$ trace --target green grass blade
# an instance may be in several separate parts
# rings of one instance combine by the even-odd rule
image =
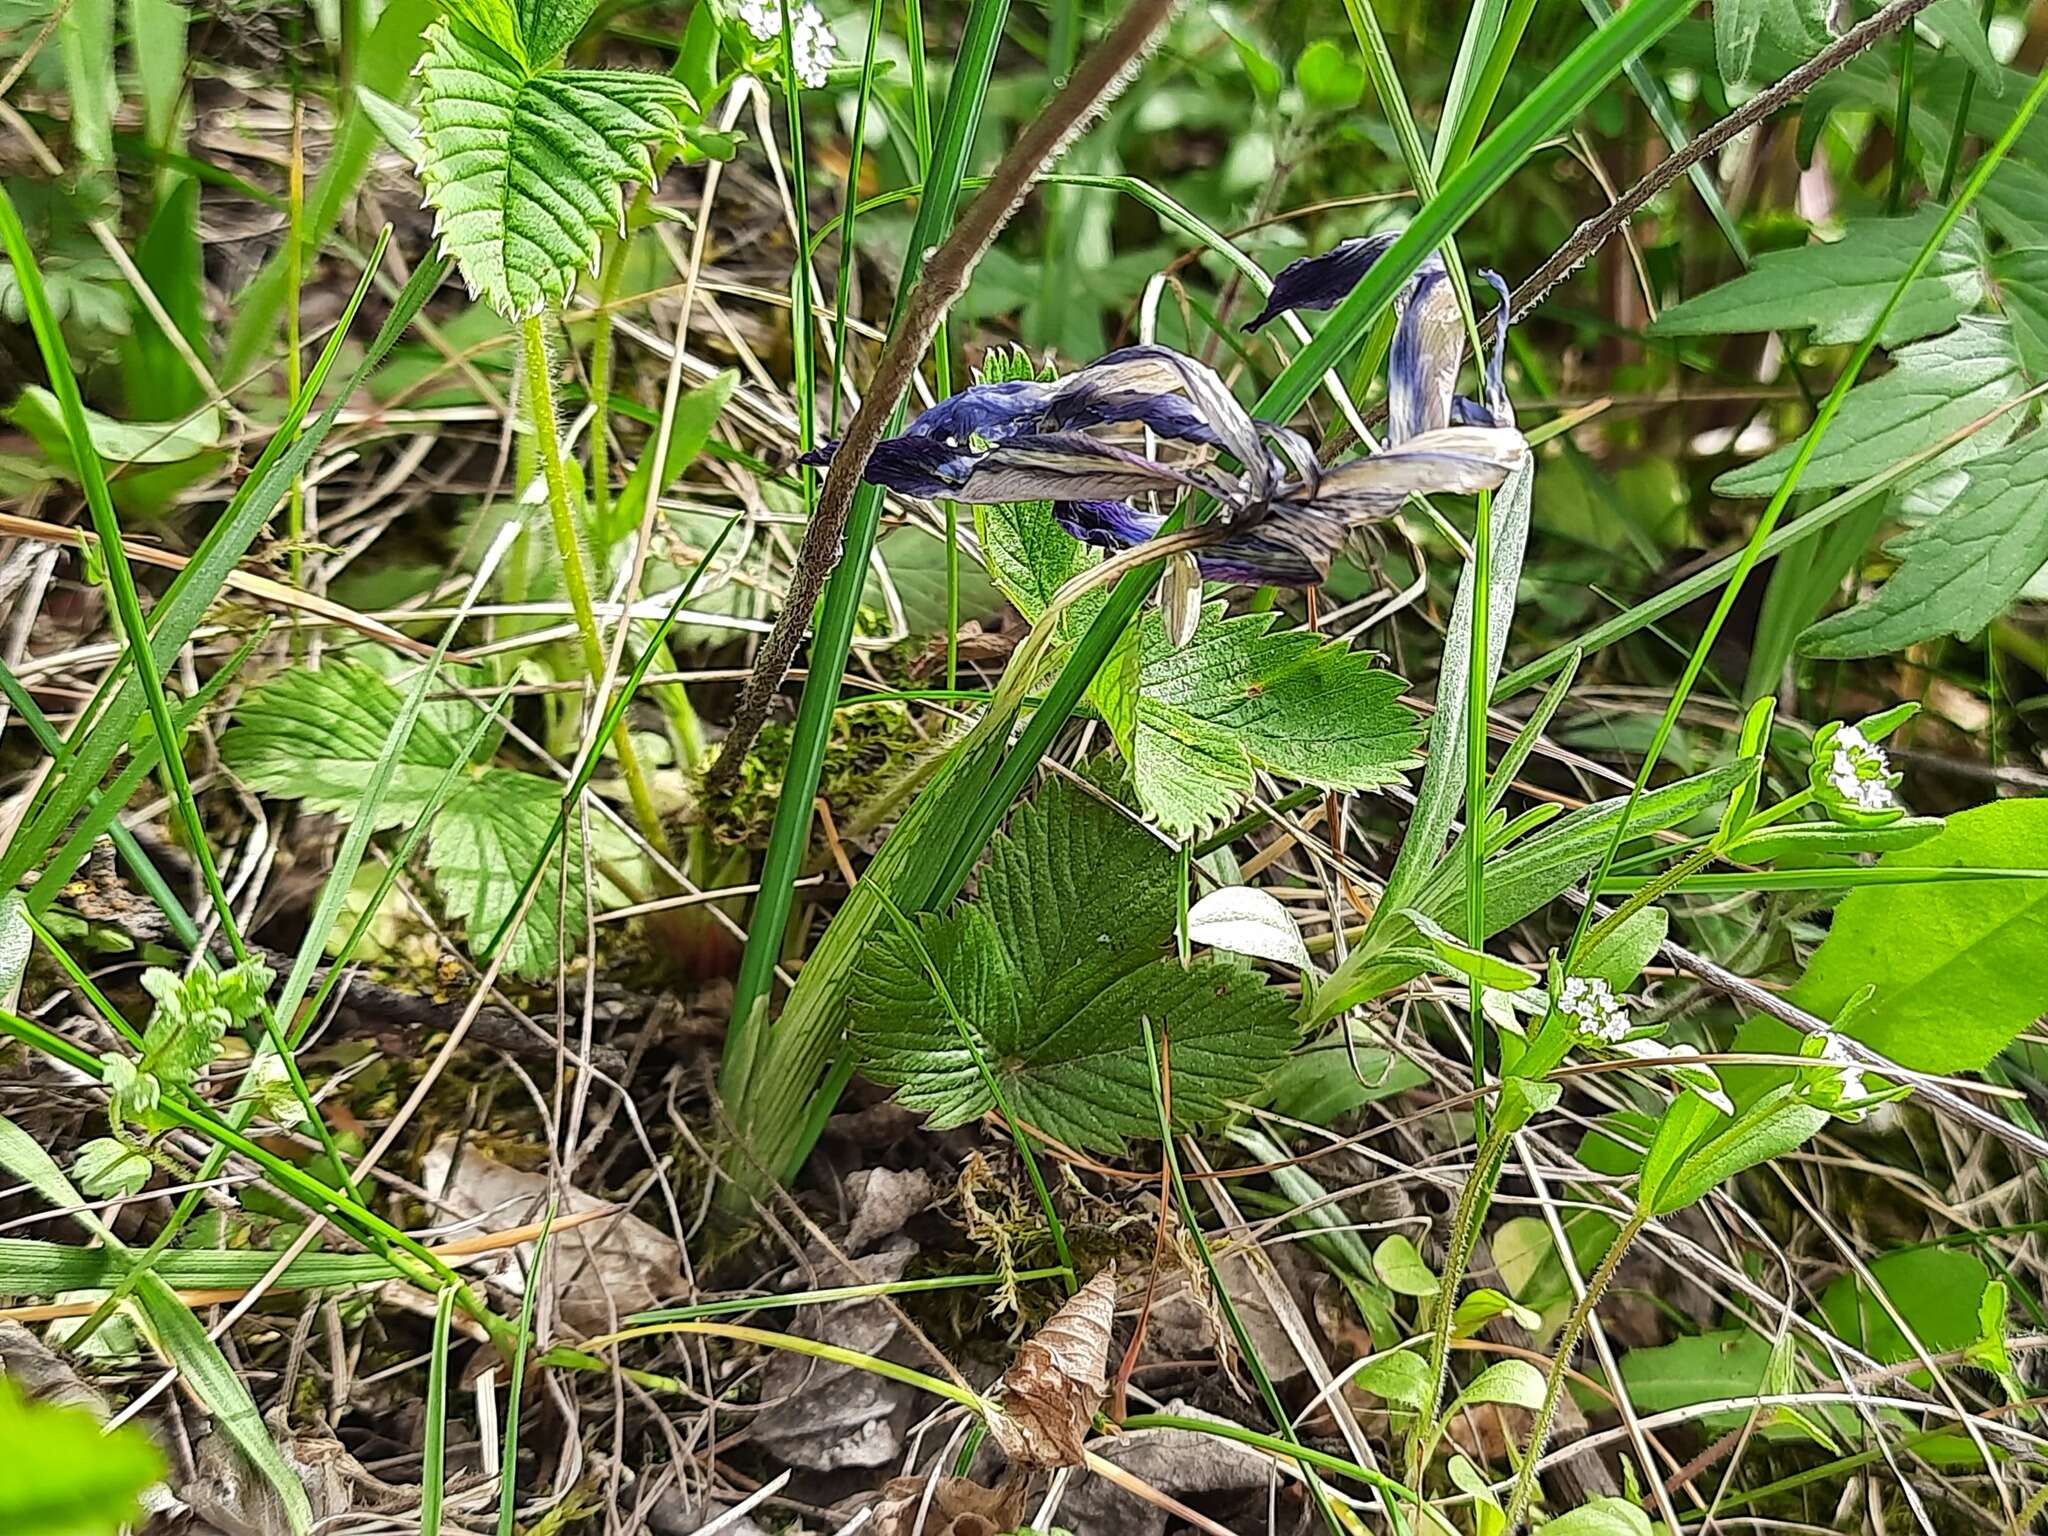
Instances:
[[[456,1294],[451,1288],[442,1290],[437,1300],[424,1413],[424,1437],[420,1515],[420,1536],[440,1536],[445,1499],[446,1453],[451,1327]]]
[[[1997,140],[1987,149],[1894,286],[1863,340],[1857,345],[1814,418],[1778,488],[1762,512],[1661,717],[1590,889],[1603,888],[1629,830],[1630,818],[1662,756],[1663,750],[1749,575],[1833,419],[1879,343],[1892,314],[1946,240],[2048,94],[2048,72],[2039,77]],[[1590,901],[1581,911],[1564,963],[1566,974],[1586,940],[1595,908]]]
[[[525,1285],[507,1398],[505,1431],[501,1461],[501,1487],[496,1529],[498,1536],[513,1536],[517,1499],[516,1476],[523,1394],[537,1297],[543,1283],[547,1247],[557,1208],[551,1198],[544,1214]],[[784,11],[784,24],[787,31],[788,11]]]
[[[732,1020],[721,1065],[719,1091],[743,1135],[751,1135],[750,1080],[766,1037],[765,1007],[794,899],[794,884],[809,842],[815,795],[880,516],[882,496],[878,487],[863,486],[852,502],[840,560],[825,588],[780,798],[763,861],[760,886],[735,991]],[[951,226],[1009,8],[1009,0],[974,0],[966,21],[947,99],[907,249],[920,252],[938,244]],[[918,263],[906,262],[892,314],[892,329],[901,319],[917,277]],[[899,429],[906,409],[900,403],[889,431]]]
[[[277,1494],[295,1536],[311,1531],[312,1511],[303,1486],[280,1453],[245,1385],[188,1306],[154,1272],[138,1271],[130,1275],[146,1326],[158,1349]],[[28,1184],[52,1206],[71,1215],[114,1254],[133,1263],[130,1251],[88,1208],[89,1204],[40,1144],[8,1119],[0,1116],[0,1165]]]
[[[390,231],[386,229],[349,306],[315,369],[246,481],[152,611],[150,653],[159,676],[167,672],[265,522],[283,500],[290,485],[311,460],[345,404],[377,366],[448,272],[447,260],[432,257],[417,268],[353,373],[315,422],[301,433],[298,426],[346,347],[347,321],[361,302]],[[13,885],[49,851],[105,775],[145,707],[139,691],[124,670],[102,688],[103,708],[88,714],[73,737],[73,767],[40,797],[33,814],[0,855],[0,889]]]

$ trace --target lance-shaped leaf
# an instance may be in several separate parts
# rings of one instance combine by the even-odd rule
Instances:
[[[556,11],[521,0],[520,14],[489,0],[466,0],[461,14],[431,27],[422,64],[420,137],[426,151],[420,172],[439,230],[471,290],[508,318],[526,317],[567,299],[580,269],[595,267],[604,230],[623,227],[622,182],[650,183],[654,175],[649,147],[675,141],[691,103],[687,90],[671,77],[644,73],[556,69],[550,62],[573,35],[574,5]]]

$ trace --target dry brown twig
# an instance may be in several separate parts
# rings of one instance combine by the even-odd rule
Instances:
[[[738,703],[719,756],[706,777],[712,794],[729,787],[757,736],[790,665],[826,579],[841,558],[847,520],[866,465],[946,314],[966,289],[976,264],[1021,204],[1036,178],[1091,118],[1127,86],[1178,0],[1136,0],[1109,34],[1083,60],[1054,100],[1021,132],[988,181],[926,264],[898,325],[893,330],[832,463],[802,543],[783,606]]]

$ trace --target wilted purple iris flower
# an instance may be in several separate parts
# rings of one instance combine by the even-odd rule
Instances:
[[[1503,308],[1486,374],[1484,405],[1454,394],[1455,381],[1463,360],[1463,326],[1454,288],[1441,255],[1432,252],[1396,298],[1399,316],[1389,358],[1389,441],[1398,445],[1418,434],[1453,425],[1512,426],[1502,377],[1509,297],[1505,282],[1490,270],[1481,274],[1501,296]],[[1394,245],[1397,234],[1348,239],[1321,256],[1298,258],[1279,273],[1263,309],[1242,328],[1252,333],[1289,310],[1331,310],[1359,285],[1371,267]]]
[[[1466,493],[1495,488],[1527,452],[1500,387],[1498,355],[1489,374],[1486,408],[1451,399],[1463,347],[1455,301],[1440,261],[1408,286],[1390,381],[1396,401],[1391,444],[1381,451],[1325,469],[1306,440],[1285,426],[1253,419],[1209,366],[1162,346],[1119,349],[1060,381],[976,385],[931,408],[877,448],[863,478],[906,494],[978,504],[1049,500],[1062,527],[1084,543],[1115,551],[1158,535],[1168,507],[1185,491],[1201,491],[1221,508],[1195,558],[1203,579],[1296,587],[1321,583],[1350,528],[1392,514],[1413,494]],[[1331,306],[1343,295],[1322,296],[1340,278],[1353,285],[1391,241],[1386,239],[1297,281],[1298,262],[1275,285],[1276,308]],[[1093,429],[1140,425],[1160,438],[1216,453],[1151,454]],[[803,463],[829,464],[836,442],[806,454]]]

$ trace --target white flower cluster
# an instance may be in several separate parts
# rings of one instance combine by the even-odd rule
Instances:
[[[1605,979],[1571,976],[1564,981],[1559,993],[1558,1004],[1560,1012],[1575,1020],[1581,1035],[1610,1044],[1620,1042],[1630,1030],[1631,1022],[1627,1011]]]
[[[823,88],[836,46],[828,25],[816,4],[806,0],[791,16],[790,25],[794,72],[805,86],[814,89]],[[763,42],[779,41],[782,33],[782,19],[788,0],[737,0],[739,18],[754,37]]]
[[[1830,1032],[1823,1036],[1823,1047],[1819,1059],[1839,1069],[1839,1099],[1845,1102],[1856,1101],[1867,1097],[1867,1089],[1861,1068],[1850,1054],[1839,1035]]]
[[[1882,748],[1869,741],[1856,726],[1843,726],[1834,738],[1828,776],[1829,781],[1848,803],[1859,809],[1872,812],[1889,810],[1895,805],[1889,781],[1889,762]]]

